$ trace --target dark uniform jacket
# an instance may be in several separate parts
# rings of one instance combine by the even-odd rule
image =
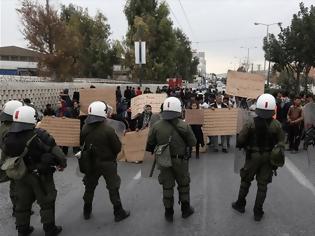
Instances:
[[[25,148],[27,142],[36,134],[37,136],[30,144],[27,155],[24,157],[24,161],[29,170],[34,170],[42,167],[44,163],[50,166],[59,166],[66,167],[66,159],[60,148],[56,145],[55,141],[51,135],[42,129],[33,129],[16,133],[9,131],[4,139],[4,151],[7,157],[15,157],[21,155]]]
[[[258,117],[253,120],[248,122],[244,126],[237,138],[237,144],[236,146],[240,148],[244,148],[249,151],[254,152],[270,152],[276,144],[277,145],[283,147],[285,146],[284,141],[285,136],[281,126],[281,123],[277,120],[272,119],[268,123],[268,121]],[[266,137],[261,145],[258,144],[257,128],[255,124],[255,120],[258,124],[258,122],[265,122],[265,131],[268,131]]]
[[[146,150],[150,152],[153,152],[156,146],[165,144],[169,142],[169,138],[171,137],[170,150],[172,157],[177,155],[181,156],[186,154],[186,148],[187,146],[191,147],[195,146],[197,141],[193,132],[190,126],[181,119],[175,119],[170,121],[166,120],[161,120],[155,123],[151,128],[149,132]],[[181,134],[184,138],[184,139],[178,134],[170,123],[171,121],[177,128]]]
[[[101,161],[115,161],[118,154],[121,150],[122,145],[115,131],[112,127],[106,125],[105,122],[98,122],[91,124],[84,124],[81,135],[81,146],[83,143],[85,147],[92,147],[93,156],[96,160]]]

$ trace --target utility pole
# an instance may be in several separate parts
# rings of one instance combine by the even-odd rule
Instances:
[[[254,25],[262,25],[267,27],[267,41],[269,44],[269,26],[275,25],[279,25],[277,26],[281,27],[282,23],[280,22],[270,24],[260,23],[255,22]],[[269,60],[268,65],[267,82],[267,86],[269,89],[270,83],[270,71],[271,63]],[[266,70],[266,59],[265,57],[264,66],[264,73]],[[269,49],[268,52],[269,54]]]

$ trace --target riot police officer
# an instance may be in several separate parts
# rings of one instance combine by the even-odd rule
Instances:
[[[232,203],[232,207],[240,213],[245,213],[246,198],[252,181],[256,177],[258,187],[254,209],[254,217],[255,221],[260,221],[264,215],[263,206],[267,192],[267,185],[271,183],[273,174],[276,169],[284,165],[284,134],[280,123],[276,120],[272,118],[275,112],[276,104],[275,98],[269,94],[262,94],[257,101],[256,112],[257,116],[243,127],[237,139],[237,147],[246,149],[246,161],[244,167],[240,170],[241,182],[238,198],[236,202]]]
[[[0,114],[0,123],[1,121],[0,130],[0,149],[2,149],[2,141],[4,137],[7,133],[11,126],[13,121],[13,116],[12,116],[15,110],[20,107],[23,106],[22,102],[15,100],[11,100],[4,105],[3,110]],[[14,180],[10,180],[10,198],[12,203],[13,209],[12,216],[15,216],[15,205],[16,207],[15,198],[16,200],[15,191],[15,185]],[[0,170],[0,182],[5,182],[9,180],[4,171]],[[4,153],[2,152],[0,156],[0,166],[3,164],[6,158]]]
[[[66,159],[61,149],[56,144],[54,139],[44,130],[35,128],[36,120],[36,112],[32,107],[24,106],[16,109],[13,115],[13,122],[8,132],[3,141],[3,150],[7,158],[2,168],[10,178],[15,179],[16,189],[16,226],[19,236],[26,236],[32,233],[34,229],[30,224],[31,208],[35,200],[36,200],[40,207],[40,212],[41,220],[45,232],[45,236],[57,236],[62,230],[61,226],[55,226],[55,204],[57,193],[54,182],[53,174],[56,169],[62,171],[66,166]]]
[[[99,101],[91,103],[88,109],[88,116],[83,127],[81,135],[82,155],[79,161],[80,170],[85,173],[83,181],[85,186],[84,201],[84,217],[87,221],[89,219],[92,211],[92,205],[95,189],[98,184],[98,180],[102,175],[105,179],[111,203],[113,203],[115,220],[117,222],[129,217],[130,212],[123,209],[120,197],[119,191],[121,180],[117,172],[117,156],[121,149],[121,143],[114,129],[106,124],[107,112],[107,105]]]
[[[187,218],[194,213],[194,209],[190,206],[190,185],[189,162],[190,153],[187,153],[187,150],[196,145],[196,139],[190,126],[181,119],[182,113],[182,108],[180,100],[174,97],[168,97],[163,104],[163,110],[161,113],[162,120],[155,123],[150,129],[147,144],[146,150],[153,153],[157,146],[167,144],[169,141],[169,147],[171,159],[171,166],[167,167],[159,166],[160,171],[159,178],[159,182],[163,187],[163,201],[165,208],[165,217],[167,221],[172,222],[174,211],[173,207],[174,203],[174,193],[175,181],[178,185],[179,201],[181,203],[182,217]]]

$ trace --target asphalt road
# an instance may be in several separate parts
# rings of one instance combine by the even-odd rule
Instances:
[[[141,175],[141,164],[119,163],[119,172],[122,178],[121,194],[124,207],[131,210],[131,217],[120,223],[114,223],[113,210],[102,178],[97,189],[93,209],[93,217],[88,221],[83,220],[82,212],[83,202],[82,198],[83,192],[82,178],[77,173],[77,161],[69,158],[68,167],[64,172],[55,174],[56,185],[59,191],[56,207],[56,220],[64,229],[61,235],[78,236],[92,235],[96,236],[113,235],[121,236],[158,235],[167,235],[182,236],[189,235],[238,236],[315,236],[315,230],[315,152],[312,153],[312,160],[309,167],[306,152],[301,152],[297,154],[287,154],[286,166],[278,171],[278,175],[269,186],[268,196],[265,205],[265,216],[260,224],[254,221],[252,212],[256,191],[256,184],[253,183],[248,199],[247,212],[243,215],[234,212],[231,207],[231,202],[236,199],[240,180],[239,175],[234,173],[234,149],[227,154],[210,152],[203,154],[199,160],[192,158],[190,168],[192,181],[191,186],[191,202],[196,212],[193,216],[185,220],[181,218],[179,205],[175,204],[175,220],[173,224],[167,223],[164,219],[164,211],[162,203],[162,190],[156,178],[148,178]],[[7,236],[17,235],[14,224],[14,218],[10,217],[11,209],[8,193],[8,184],[0,184],[0,236]],[[35,213],[32,219],[32,224],[36,229],[33,236],[43,235],[40,222],[38,206],[34,204]]]

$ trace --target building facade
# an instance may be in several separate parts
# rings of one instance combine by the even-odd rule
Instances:
[[[38,65],[37,59],[39,55],[37,52],[19,47],[13,46],[10,46],[6,47],[0,47],[0,75],[29,75],[33,76],[38,74],[37,64]]]

